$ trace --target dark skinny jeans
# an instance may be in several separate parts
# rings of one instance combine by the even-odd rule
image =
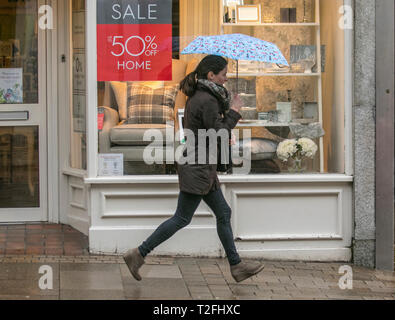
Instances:
[[[224,197],[221,189],[210,191],[207,195],[198,195],[187,193],[181,191],[179,195],[177,208],[174,216],[162,223],[138,248],[142,256],[144,257],[160,244],[168,239],[178,231],[188,225],[191,221],[194,214],[202,199],[211,209],[214,213],[216,217],[217,232],[224,249],[226,253],[229,264],[233,265],[237,264],[241,261],[235,246],[233,236],[230,220],[231,216],[231,210]]]

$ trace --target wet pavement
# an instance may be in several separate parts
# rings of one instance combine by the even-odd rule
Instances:
[[[120,256],[34,256],[18,255],[18,256],[0,256],[0,299],[54,299],[77,300],[91,299],[120,300],[128,299],[137,300],[176,300],[195,299],[212,300],[216,299],[227,300],[257,299],[261,300],[318,299],[366,299],[395,300],[395,273],[380,271],[349,265],[352,269],[352,289],[340,289],[339,282],[341,275],[338,270],[344,263],[329,263],[265,261],[265,269],[258,275],[237,284],[231,277],[229,267],[225,259],[216,259],[181,257],[148,257],[141,270],[143,280],[139,282],[132,277]]]
[[[35,299],[46,300],[126,300],[297,300],[331,300],[335,299],[370,300],[395,300],[395,272],[386,272],[355,266],[350,263],[332,263],[289,261],[270,261],[264,260],[265,268],[261,273],[240,283],[236,283],[231,276],[227,260],[222,258],[164,257],[148,256],[145,263],[141,269],[142,281],[136,281],[130,274],[120,255],[92,255],[83,250],[83,254],[65,254],[66,241],[62,239],[62,254],[55,255],[45,254],[46,242],[39,244],[44,247],[44,254],[26,254],[26,243],[23,250],[19,248],[19,254],[7,254],[7,241],[3,242],[3,251],[0,255],[0,300],[10,299],[15,300]],[[75,251],[86,249],[85,237],[81,237],[81,245],[73,244]],[[344,272],[338,271],[344,265],[349,266],[347,274],[351,282],[344,278]],[[29,229],[25,226],[25,240]],[[341,290],[341,284],[350,287]],[[62,232],[72,232],[67,227]],[[61,247],[58,239],[56,246]],[[50,228],[42,230],[55,230]],[[73,239],[77,237],[76,232]]]

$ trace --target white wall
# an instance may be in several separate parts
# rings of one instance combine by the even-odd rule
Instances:
[[[351,257],[352,225],[352,185],[348,182],[308,182],[291,181],[275,182],[269,180],[255,183],[251,181],[225,183],[221,186],[227,200],[232,209],[232,225],[237,247],[242,257],[256,257],[270,259],[281,259],[349,261]],[[161,223],[173,215],[176,208],[178,193],[178,184],[161,183],[153,184],[92,184],[91,189],[91,225],[89,231],[90,249],[92,253],[122,253],[141,244],[157,227]],[[162,254],[204,256],[224,256],[223,250],[217,235],[214,216],[203,201],[189,226],[175,234],[172,238],[155,249],[152,254]]]

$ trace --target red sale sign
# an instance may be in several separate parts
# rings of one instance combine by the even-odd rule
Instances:
[[[171,12],[171,1],[167,0],[156,1],[152,0],[138,0],[132,1],[120,0],[116,1],[98,0],[98,7],[97,43],[98,65],[98,81],[163,81],[172,80],[172,35]]]

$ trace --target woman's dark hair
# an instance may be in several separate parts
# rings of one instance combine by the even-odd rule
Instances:
[[[209,55],[203,58],[197,67],[196,70],[187,75],[180,83],[180,90],[189,97],[193,96],[195,94],[197,83],[197,79],[207,79],[207,74],[211,71],[216,75],[221,71],[228,65],[227,60],[220,56],[214,55]]]

